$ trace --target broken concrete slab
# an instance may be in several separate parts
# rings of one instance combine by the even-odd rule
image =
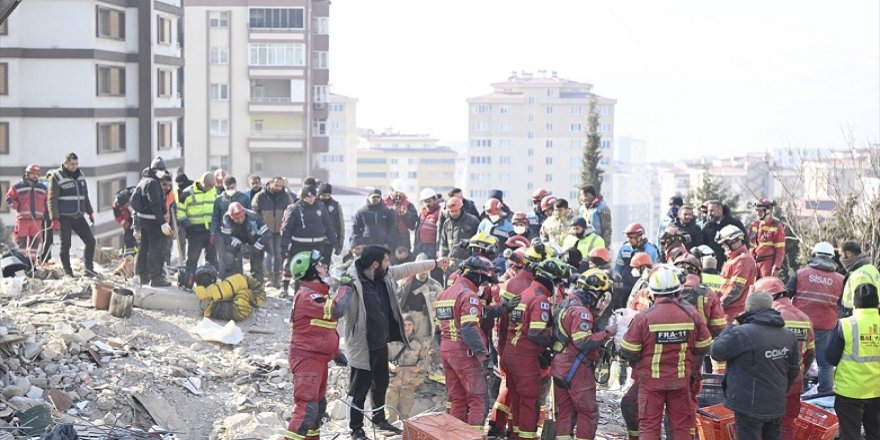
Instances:
[[[174,288],[155,288],[147,286],[141,286],[135,290],[134,299],[134,306],[140,308],[158,310],[179,310],[196,311],[201,312],[200,302],[194,294]]]

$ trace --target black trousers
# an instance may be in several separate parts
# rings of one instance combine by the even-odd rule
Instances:
[[[835,395],[835,411],[839,421],[839,440],[862,440],[861,427],[864,426],[867,440],[880,440],[880,398],[866,399],[855,399],[846,397],[839,395]]]
[[[147,219],[140,219],[139,222],[141,233],[141,243],[137,256],[136,269],[142,283],[146,283],[165,279],[163,268],[164,266],[164,257],[163,252],[165,244],[168,239],[161,231],[161,223],[155,220]]]
[[[210,231],[203,229],[193,228],[188,230],[186,234],[187,247],[186,274],[187,281],[194,272],[197,267],[202,250],[204,250],[206,262],[217,268],[217,253],[215,247],[210,242]]]
[[[738,440],[781,440],[781,428],[782,418],[770,419],[760,419],[747,416],[741,413],[735,413],[735,426]]]
[[[352,405],[358,408],[363,408],[368,392],[372,395],[372,408],[378,408],[385,405],[386,393],[389,385],[388,350],[387,345],[382,348],[370,351],[370,370],[351,368],[349,395],[352,399]],[[352,431],[364,428],[364,415],[358,410],[350,407],[350,427]],[[371,420],[376,424],[387,420],[384,410],[373,412]]]
[[[91,272],[93,269],[93,262],[95,251],[96,242],[89,225],[85,217],[76,217],[61,216],[60,221],[61,247],[60,256],[64,270],[66,274],[72,274],[72,270],[70,260],[70,253],[72,233],[75,233],[83,242],[85,246],[84,255],[85,268]]]

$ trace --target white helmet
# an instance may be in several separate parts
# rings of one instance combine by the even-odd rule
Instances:
[[[419,200],[422,201],[429,199],[435,198],[437,193],[431,188],[427,187],[425,188],[424,188],[420,191]]]
[[[743,241],[744,235],[742,230],[737,227],[733,225],[727,225],[722,228],[717,234],[715,240],[717,244],[722,244],[738,239]]]
[[[654,296],[658,296],[671,295],[679,292],[684,288],[679,277],[680,270],[668,264],[663,264],[654,268],[649,275],[648,280],[648,286],[650,293]]]
[[[715,254],[714,250],[710,247],[707,245],[701,245],[697,247],[703,257],[708,256],[714,256]]]
[[[815,255],[821,255],[831,257],[833,257],[835,252],[833,245],[827,242],[819,242],[813,247],[812,254]]]

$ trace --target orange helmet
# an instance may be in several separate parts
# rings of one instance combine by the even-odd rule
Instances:
[[[504,242],[505,247],[513,249],[525,248],[530,246],[530,241],[526,237],[522,236],[514,236],[507,239],[505,243]]]
[[[635,268],[645,267],[645,266],[649,267],[653,266],[653,262],[651,257],[649,254],[642,252],[636,252],[632,257],[630,261],[630,267]]]
[[[627,236],[636,234],[640,236],[644,235],[645,231],[643,226],[638,223],[632,223],[625,228],[624,232]]]
[[[460,211],[463,207],[463,200],[459,197],[452,197],[448,199],[445,206],[448,211]]]
[[[753,288],[753,292],[765,292],[775,297],[777,295],[787,293],[788,291],[783,282],[779,278],[770,276],[771,277],[764,277],[755,282]]]
[[[605,264],[610,263],[611,259],[611,255],[609,250],[603,247],[602,247],[591,250],[588,256],[590,259],[595,258],[602,260]]]
[[[236,221],[242,220],[246,216],[246,211],[244,207],[240,202],[234,202],[229,205],[228,211],[227,211],[231,218]]]
[[[499,199],[493,198],[489,198],[484,205],[484,211],[489,215],[499,215],[501,210],[502,204]]]
[[[549,195],[547,196],[546,196],[541,200],[540,207],[541,210],[544,211],[551,209],[553,209],[557,199],[555,196]]]
[[[547,196],[551,194],[549,190],[542,188],[537,189],[532,195],[532,200],[535,202],[540,202]]]
[[[512,224],[514,225],[519,224],[523,224],[528,225],[529,221],[525,212],[517,212],[513,214],[512,220]]]

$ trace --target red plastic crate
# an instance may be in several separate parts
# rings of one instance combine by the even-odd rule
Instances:
[[[697,429],[702,440],[736,440],[735,419],[733,411],[727,408],[722,403],[708,407],[702,408],[696,413],[697,421]]]
[[[801,406],[799,416],[794,422],[793,433],[795,438],[799,440],[830,440],[834,439],[838,431],[838,419],[835,414],[829,412],[809,403],[801,402]]]
[[[486,435],[478,430],[448,414],[430,414],[410,419],[404,421],[403,440],[486,440]]]

